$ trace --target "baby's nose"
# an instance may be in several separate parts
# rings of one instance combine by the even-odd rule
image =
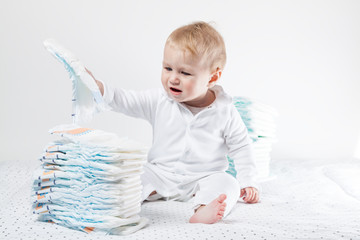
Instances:
[[[180,82],[179,78],[175,75],[171,77],[170,82],[172,85],[179,85],[180,83]]]

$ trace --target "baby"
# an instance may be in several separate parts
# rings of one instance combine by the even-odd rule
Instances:
[[[130,116],[144,119],[150,122],[153,128],[153,139],[152,146],[148,154],[148,161],[144,166],[144,172],[142,176],[143,190],[142,200],[150,201],[159,199],[185,201],[191,200],[194,205],[194,213],[188,222],[193,223],[201,223],[212,224],[227,216],[240,197],[247,203],[257,203],[259,199],[258,185],[254,181],[256,171],[251,143],[245,126],[230,97],[217,83],[221,76],[226,60],[226,53],[223,38],[212,26],[203,22],[196,22],[177,29],[171,33],[166,42],[164,50],[163,65],[161,80],[163,89],[155,89],[143,91],[131,91],[118,88],[113,88],[95,79],[105,101],[113,110]],[[225,172],[229,165],[226,155],[233,159],[237,170],[236,178]]]

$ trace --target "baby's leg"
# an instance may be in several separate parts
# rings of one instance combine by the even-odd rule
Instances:
[[[151,201],[157,200],[166,197],[172,196],[176,194],[177,179],[175,181],[167,176],[155,166],[149,163],[145,163],[143,167],[144,172],[141,176],[141,182],[143,187],[142,192],[142,202],[146,200]]]
[[[202,223],[211,224],[217,222],[223,218],[224,212],[226,208],[226,203],[223,201],[227,198],[225,194],[221,194],[220,196],[212,201],[208,204],[206,205],[202,205],[197,209],[195,211],[194,215],[190,218],[189,222],[192,223]]]
[[[240,187],[238,182],[235,178],[230,175],[226,173],[216,173],[200,180],[198,184],[199,188],[194,198],[194,202],[195,206],[199,206],[193,216],[189,219],[191,223],[199,222],[204,223],[214,223],[218,221],[227,216],[235,205],[240,195]]]
[[[142,193],[142,202],[149,198],[149,197],[153,197],[156,193],[155,187],[153,185],[154,176],[146,166],[144,166],[144,172],[141,176],[141,181],[143,186]]]

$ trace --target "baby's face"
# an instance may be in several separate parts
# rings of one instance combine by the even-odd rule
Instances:
[[[191,106],[200,107],[204,107],[210,104],[213,100],[208,98],[213,98],[213,94],[209,94],[209,87],[213,87],[213,83],[209,83],[211,79],[211,73],[209,68],[204,66],[200,58],[194,58],[190,56],[190,54],[178,48],[168,44],[166,44],[164,52],[162,75],[161,78],[162,84],[165,90],[172,98],[178,102],[186,103]]]

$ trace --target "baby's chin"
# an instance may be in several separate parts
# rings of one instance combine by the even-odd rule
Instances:
[[[174,96],[170,94],[169,94],[172,99],[179,103],[182,103],[186,101],[181,97],[179,96]]]

